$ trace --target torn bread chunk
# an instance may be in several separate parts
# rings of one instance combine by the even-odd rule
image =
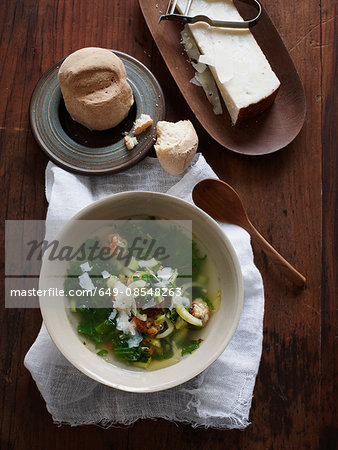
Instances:
[[[216,27],[211,27],[203,21],[188,25],[201,54],[197,63],[208,65],[231,117],[233,124],[237,124],[264,111],[273,103],[280,85],[279,81],[266,58],[249,29],[235,29]],[[189,11],[189,16],[205,15],[212,19],[225,20],[243,21],[232,0],[194,0]],[[177,5],[180,12],[184,11],[188,0],[178,0]]]
[[[198,136],[192,124],[189,120],[183,120],[176,123],[161,121],[157,123],[157,140],[154,146],[157,156],[163,169],[172,175],[176,175],[184,172],[191,162],[196,153],[198,145]]]
[[[125,143],[128,150],[132,150],[138,143],[138,141],[136,137],[127,135],[127,136],[124,137]]]
[[[153,124],[153,120],[150,116],[146,114],[142,114],[135,122],[134,125],[134,129],[133,131],[135,135],[137,135],[143,132],[150,126]]]

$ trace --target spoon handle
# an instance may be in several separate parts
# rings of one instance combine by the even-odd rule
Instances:
[[[300,287],[304,286],[306,282],[306,278],[301,274],[288,262],[272,247],[256,229],[250,222],[250,229],[248,230],[252,237],[256,239],[259,242],[263,249],[280,269],[288,279],[296,285]]]

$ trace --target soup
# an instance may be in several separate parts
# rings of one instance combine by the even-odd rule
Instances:
[[[208,256],[206,249],[196,237],[190,237],[181,229],[165,219],[151,216],[129,217],[100,229],[83,244],[84,252],[82,260],[70,262],[64,286],[70,305],[70,320],[85,345],[109,362],[122,361],[126,364],[153,370],[174,364],[187,354],[191,354],[202,345],[201,330],[208,325],[211,315],[217,311],[221,297],[219,286],[219,277],[215,266]],[[165,239],[171,251],[169,255],[159,251],[149,257],[149,252],[133,256],[123,251],[133,246],[132,242],[136,235],[144,242],[154,242],[155,229],[159,229],[161,223],[160,233]],[[95,242],[96,248],[106,249],[101,258],[94,257],[89,250],[93,248]],[[148,224],[146,228],[138,226],[139,221]],[[103,257],[104,253],[112,257]]]

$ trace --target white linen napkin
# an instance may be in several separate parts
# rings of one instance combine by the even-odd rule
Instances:
[[[168,390],[149,394],[137,394],[120,391],[100,384],[81,373],[67,361],[55,346],[43,324],[36,340],[23,361],[36,383],[56,424],[68,424],[73,426],[89,424],[98,424],[105,427],[122,424],[128,425],[141,418],[163,418],[170,421],[190,423],[194,427],[200,426],[224,429],[242,429],[249,425],[248,420],[255,380],[261,356],[264,303],[263,283],[260,274],[254,264],[249,234],[235,225],[221,224],[237,253],[242,269],[245,299],[239,325],[232,340],[222,355],[211,366],[198,376],[184,384]],[[202,155],[198,154],[184,175],[172,176],[163,171],[156,158],[147,157],[133,167],[124,172],[100,177],[74,175],[49,162],[46,171],[46,195],[49,205],[46,222],[46,238],[50,240],[56,232],[48,225],[53,221],[69,219],[81,209],[94,201],[113,193],[129,190],[143,190],[169,193],[192,202],[191,192],[194,185],[201,179],[216,176]]]

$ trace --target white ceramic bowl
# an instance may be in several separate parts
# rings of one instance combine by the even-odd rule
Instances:
[[[60,296],[40,296],[40,306],[44,322],[53,341],[65,357],[79,370],[95,380],[108,386],[126,391],[142,393],[158,391],[173,387],[189,380],[204,370],[218,358],[228,345],[238,325],[243,303],[243,284],[240,266],[235,252],[229,240],[215,221],[197,207],[176,197],[164,194],[139,191],[133,191],[113,195],[93,203],[81,211],[63,227],[58,236],[59,241],[70,242],[80,238],[79,244],[86,239],[88,235],[81,236],[81,231],[73,220],[111,220],[132,215],[152,215],[179,220],[192,220],[194,234],[202,241],[207,250],[208,256],[214,261],[220,275],[220,285],[222,296],[220,307],[203,330],[203,343],[194,353],[186,355],[174,365],[154,371],[149,371],[135,367],[130,368],[122,363],[109,363],[91,351],[82,343],[71,325],[65,308],[60,306]],[[63,278],[54,275],[66,273],[67,261],[52,262],[45,258],[42,266],[39,289],[47,289],[51,287],[51,276],[55,277],[52,283],[54,288],[63,289]]]

